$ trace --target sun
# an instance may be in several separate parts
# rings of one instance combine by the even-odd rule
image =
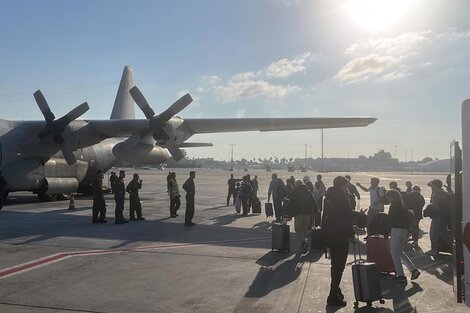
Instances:
[[[395,25],[405,14],[410,8],[413,1],[411,0],[347,0],[346,9],[349,17],[361,27],[368,31],[375,32],[386,30]]]

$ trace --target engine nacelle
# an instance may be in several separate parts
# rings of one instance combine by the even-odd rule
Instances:
[[[138,143],[131,148],[127,149],[126,150],[125,145],[120,143],[114,146],[113,153],[117,159],[127,162],[137,164],[160,164],[165,162],[171,157],[167,149],[162,148],[158,146],[155,146],[142,143]]]
[[[44,168],[38,159],[19,159],[18,161],[12,162],[7,165],[2,167],[2,174],[5,179],[7,183],[6,190],[20,191],[35,190],[40,188],[42,185],[44,177]]]

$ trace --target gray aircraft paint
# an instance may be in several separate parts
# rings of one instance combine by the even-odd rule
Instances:
[[[72,166],[66,163],[59,147],[50,136],[40,139],[38,135],[46,125],[45,121],[14,121],[0,120],[0,168],[7,183],[7,191],[31,191],[40,194],[69,193],[88,190],[98,168],[106,172],[119,160],[131,163],[162,164],[171,157],[164,140],[158,139],[156,142],[149,130],[150,119],[134,119],[135,103],[126,89],[132,87],[132,71],[127,65],[124,70],[110,120],[73,120],[65,128],[62,134],[77,160]],[[334,127],[359,127],[368,125],[377,119],[369,117],[332,118],[283,118],[229,119],[184,119],[173,115],[163,126],[173,144],[183,147],[209,146],[204,143],[199,145],[185,142],[192,136],[201,133],[252,131],[266,131],[329,128]],[[137,141],[129,143],[128,138],[139,133]]]
[[[134,86],[133,78],[133,74],[132,70],[130,66],[126,65],[123,71],[119,87],[114,104],[110,119],[135,119],[135,106],[134,101],[129,93],[129,89]]]

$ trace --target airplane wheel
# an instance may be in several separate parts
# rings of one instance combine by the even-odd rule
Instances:
[[[42,192],[38,192],[37,194],[39,201],[44,202],[51,201],[51,197],[48,195]]]

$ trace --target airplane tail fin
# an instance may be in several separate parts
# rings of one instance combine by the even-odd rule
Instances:
[[[132,69],[127,64],[124,68],[118,91],[116,97],[110,119],[135,119],[135,104],[129,92],[129,89],[134,86]]]

